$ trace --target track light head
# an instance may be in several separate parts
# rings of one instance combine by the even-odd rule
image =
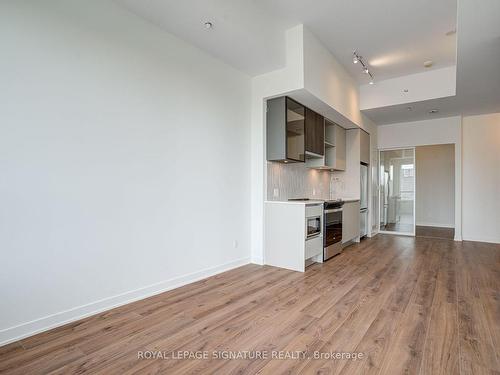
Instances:
[[[353,53],[353,63],[356,64],[360,64],[362,69],[365,74],[369,75],[370,79],[370,84],[373,84],[374,78],[373,74],[369,71],[368,66],[365,62],[362,56],[359,55],[356,50]]]

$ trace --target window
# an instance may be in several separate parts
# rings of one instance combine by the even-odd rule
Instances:
[[[400,195],[402,201],[410,201],[414,199],[414,164],[402,164],[400,172]]]

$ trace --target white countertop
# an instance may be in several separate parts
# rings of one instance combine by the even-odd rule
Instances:
[[[266,200],[265,203],[284,204],[306,205],[312,205],[323,204],[325,200],[317,200],[312,199],[308,200],[304,200],[292,201],[285,200],[287,201],[275,200]],[[359,198],[340,198],[343,202],[347,203],[352,202],[356,202],[360,200]]]
[[[302,205],[316,205],[320,204],[323,205],[324,201],[325,200],[309,200],[289,201],[278,201],[266,200],[265,203],[282,204]]]

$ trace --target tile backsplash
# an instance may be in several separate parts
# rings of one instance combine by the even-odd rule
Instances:
[[[345,188],[345,184],[343,178],[343,172],[334,172],[311,169],[307,168],[304,163],[286,164],[267,162],[267,200],[286,200],[290,198],[302,198],[331,199],[341,197]]]

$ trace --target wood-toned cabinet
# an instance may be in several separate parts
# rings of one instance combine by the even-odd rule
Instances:
[[[306,154],[313,156],[323,156],[325,151],[324,136],[325,135],[324,118],[319,114],[308,108],[305,108],[305,129],[306,133],[305,140],[305,148]]]
[[[318,169],[338,170],[341,171],[345,170],[346,166],[346,130],[338,125],[324,118],[324,155],[320,155],[319,157],[310,157],[306,158],[306,163],[308,167]]]
[[[267,160],[271,161],[292,162],[305,162],[305,107],[299,103],[287,97],[279,97],[267,101],[267,107],[266,120],[267,118],[266,131],[267,138],[266,147]]]

